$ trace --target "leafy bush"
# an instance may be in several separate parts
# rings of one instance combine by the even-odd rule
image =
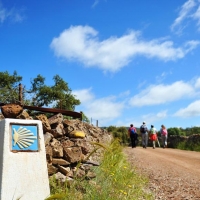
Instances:
[[[107,129],[108,132],[112,132],[117,130],[117,127],[115,126],[109,126]]]
[[[183,150],[196,151],[200,152],[200,143],[198,142],[199,143],[185,142],[182,142],[178,143],[178,144],[176,148],[179,149]]]
[[[185,131],[182,131],[184,130],[176,127],[172,128],[168,128],[168,135],[170,136],[171,135],[184,136],[186,135]]]
[[[113,137],[116,139],[116,138],[120,140],[121,143],[126,144],[130,142],[128,135],[128,129],[125,127],[118,127],[118,128],[113,126],[109,126],[111,127],[108,127],[109,132],[112,132]]]

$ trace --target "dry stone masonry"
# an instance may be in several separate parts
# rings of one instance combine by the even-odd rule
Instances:
[[[41,115],[36,116],[36,120],[42,121],[44,137],[46,152],[46,158],[49,176],[55,175],[56,178],[62,181],[69,180],[73,180],[74,176],[82,178],[90,179],[96,177],[92,170],[93,166],[98,166],[104,149],[100,147],[95,153],[88,157],[88,155],[98,147],[93,143],[100,143],[105,145],[110,143],[112,138],[110,134],[106,130],[89,124],[76,119],[69,120],[64,118],[63,114],[57,114],[49,118],[43,114],[39,114]],[[25,110],[16,118],[21,119],[32,119]],[[81,165],[77,169],[77,164]]]
[[[176,148],[179,143],[184,142],[187,144],[200,144],[200,134],[192,134],[194,135],[186,136],[178,136],[174,135],[173,137],[173,135],[168,138],[168,147],[172,148]]]

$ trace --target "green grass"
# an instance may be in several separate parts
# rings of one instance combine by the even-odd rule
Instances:
[[[195,151],[200,152],[200,143],[185,142],[181,142],[179,143],[178,143],[176,148],[179,149],[184,150]]]
[[[79,200],[118,200],[116,199],[125,200],[138,200],[142,199],[147,200],[154,200],[153,196],[145,190],[148,180],[138,175],[133,167],[130,166],[122,152],[122,147],[116,139],[110,146],[106,148],[103,158],[99,167],[94,167],[94,171],[96,174],[96,178],[89,180],[85,180],[75,179],[72,183],[68,184],[67,182],[64,184],[57,183],[55,180],[51,179],[50,183],[51,192],[52,196],[48,199]],[[54,194],[61,196],[59,197],[53,197]]]

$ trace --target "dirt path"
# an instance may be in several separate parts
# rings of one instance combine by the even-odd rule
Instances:
[[[200,152],[188,151],[184,151],[175,149],[171,149],[167,148],[166,149],[158,148],[154,149],[150,147],[144,149],[140,147],[135,148],[125,147],[124,152],[131,164],[137,168],[138,172],[148,177],[150,181],[149,182],[149,188],[155,195],[155,200],[159,199],[163,200],[167,199],[182,200],[200,200]]]

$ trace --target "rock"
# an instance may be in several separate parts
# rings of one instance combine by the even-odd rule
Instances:
[[[47,164],[48,172],[49,175],[53,175],[53,174],[57,173],[58,169],[54,166],[50,164]]]
[[[72,147],[70,148],[65,148],[63,149],[64,153],[64,156],[67,161],[71,163],[75,163],[81,161],[82,155],[81,147]]]
[[[85,138],[85,133],[82,131],[72,131],[71,133],[70,131],[69,137],[74,138]]]
[[[54,146],[52,147],[53,153],[53,157],[59,157],[57,158],[63,157],[63,147],[61,146]]]
[[[44,114],[42,114],[38,116],[35,117],[39,120],[42,121],[42,125],[43,125],[44,132],[52,130],[51,129],[51,127],[47,118]]]
[[[50,142],[51,146],[60,146],[61,145],[60,141],[56,140],[58,139],[53,138],[51,144]]]
[[[82,152],[85,156],[86,155],[90,152],[92,148],[91,149],[86,140],[80,139],[76,139],[75,141],[74,139],[74,144],[75,142],[74,146],[78,146],[81,147]]]
[[[61,173],[67,176],[70,175],[71,175],[72,178],[73,175],[73,171],[72,174],[70,174],[71,170],[70,171],[70,167],[65,167],[58,165],[58,168]]]
[[[65,130],[62,128],[64,128],[63,124],[57,124],[54,130],[53,128],[51,131],[51,133],[55,138],[63,136],[65,134]]]
[[[20,119],[33,120],[33,118],[29,116],[29,115],[24,109],[23,112],[18,116],[15,118]]]
[[[91,171],[94,166],[99,166],[99,162],[104,149],[100,149],[90,155],[90,153],[95,149],[95,145],[90,142],[99,142],[105,145],[110,142],[112,138],[110,134],[105,130],[91,125],[83,122],[77,119],[70,120],[64,119],[61,113],[47,119],[44,115],[37,116],[37,119],[41,120],[43,125],[44,137],[46,148],[46,156],[49,176],[50,175],[60,172],[64,175],[73,178],[75,172],[77,177],[86,177],[86,179],[90,179],[94,177],[93,171]],[[82,163],[79,169],[76,172],[76,168],[70,169],[75,166],[80,162]],[[75,133],[79,133],[83,134],[81,137],[74,134]],[[67,137],[71,135],[73,137]],[[83,161],[87,159],[87,162]],[[88,154],[90,156],[88,159]]]
[[[59,172],[57,172],[54,176],[55,179],[63,183],[66,182],[66,176]]]
[[[58,156],[58,158],[63,157],[63,148],[61,144],[57,139],[53,138],[52,142],[50,143],[52,147],[53,157],[57,158]]]
[[[79,168],[78,169],[76,168],[73,169],[74,175],[74,177],[77,178],[81,178],[85,176],[85,171]]]
[[[51,164],[52,162],[53,153],[52,149],[53,148],[49,145],[45,147],[46,153],[46,158],[48,163]]]
[[[7,104],[2,106],[1,105],[1,109],[2,113],[5,118],[15,118],[23,112],[23,106],[16,104]]]
[[[52,164],[57,165],[66,166],[70,164],[70,163],[63,159],[55,158],[52,159]]]
[[[75,146],[75,143],[73,141],[69,140],[66,140],[62,142],[63,149],[64,148],[66,148]]]
[[[68,127],[69,126],[74,127],[75,125],[74,120],[72,120],[64,119],[63,122],[64,127]]]
[[[80,169],[84,170],[86,173],[90,171],[92,169],[93,165],[87,164],[82,164],[80,167]]]
[[[94,166],[99,166],[100,165],[99,162],[96,162],[94,161],[89,160],[84,163],[86,164],[92,164]]]
[[[44,138],[45,146],[49,144],[49,143],[53,137],[53,135],[51,133],[47,132],[44,134]]]
[[[88,172],[86,175],[86,179],[89,180],[90,180],[96,177],[96,174],[94,172],[90,171],[89,171]]]
[[[62,123],[63,119],[63,115],[60,113],[58,114],[57,114],[49,118],[48,117],[48,121],[50,125],[54,124],[58,125],[58,124]]]

